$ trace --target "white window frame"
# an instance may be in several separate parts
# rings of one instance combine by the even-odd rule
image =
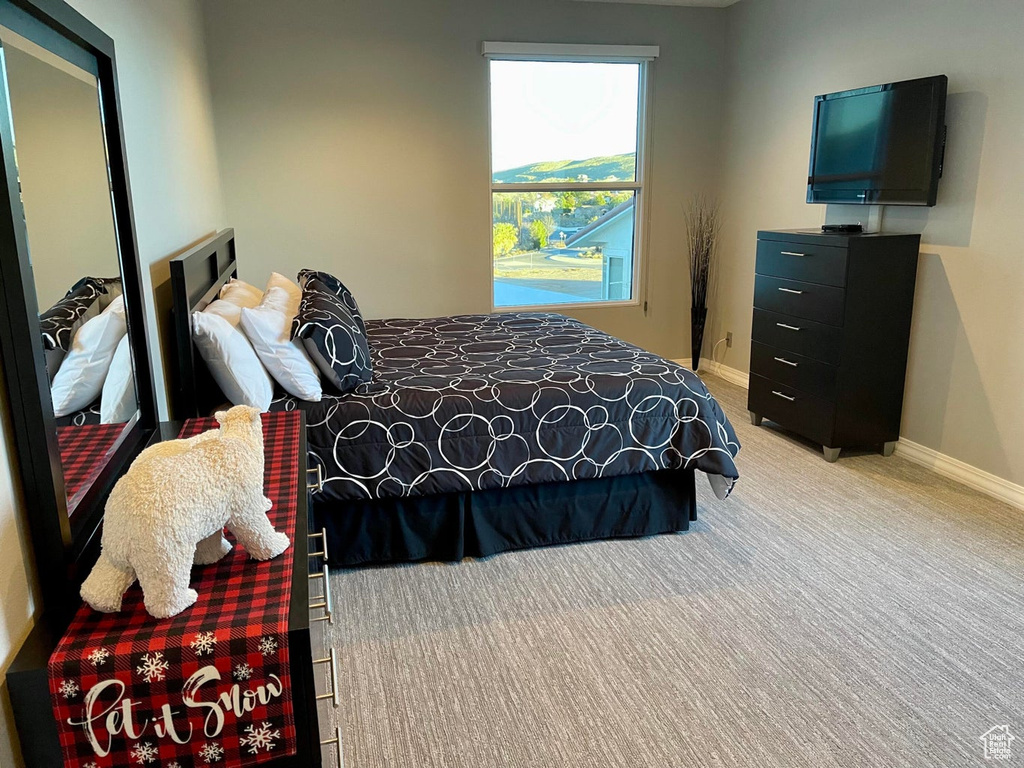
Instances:
[[[548,311],[607,308],[644,305],[646,310],[646,247],[649,228],[647,195],[649,172],[648,150],[653,120],[650,111],[652,100],[651,65],[660,53],[659,46],[597,45],[492,42],[483,42],[482,54],[488,61],[488,140],[489,232],[494,231],[493,194],[503,192],[558,192],[567,190],[592,191],[632,191],[634,195],[634,227],[632,288],[630,299],[613,301],[584,301],[568,303],[495,307],[494,276],[495,259],[493,237],[489,237],[491,254],[490,285],[491,312]],[[602,63],[630,63],[639,65],[636,174],[633,182],[551,183],[532,183],[494,184],[493,179],[493,137],[491,122],[491,87],[489,62],[494,60],[515,61]]]

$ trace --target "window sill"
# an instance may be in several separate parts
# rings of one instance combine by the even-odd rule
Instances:
[[[630,307],[641,306],[639,299],[624,301],[612,301],[565,303],[554,304],[505,306],[497,307],[491,302],[491,313],[526,312],[543,312],[558,313],[562,310],[596,309]]]

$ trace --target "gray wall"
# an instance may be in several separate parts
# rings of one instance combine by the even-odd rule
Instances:
[[[890,207],[885,211],[884,229],[923,233],[902,433],[907,438],[1018,484],[1024,484],[1024,346],[1024,273],[1019,223],[1024,203],[1024,67],[1020,48],[1024,35],[1024,9],[1019,0],[961,2],[926,0],[861,0],[843,3],[817,0],[743,0],[726,11],[729,22],[729,95],[724,137],[723,195],[726,219],[721,290],[712,336],[736,333],[734,346],[724,357],[724,364],[746,371],[748,367],[756,230],[816,226],[822,222],[824,208],[804,204],[813,97],[817,94],[871,84],[943,73],[949,75],[949,141],[938,206],[931,209]]]
[[[113,38],[117,49],[121,98],[141,259],[146,267],[147,324],[152,340],[158,325],[152,292],[166,281],[168,255],[225,224],[214,155],[213,130],[198,9],[194,0],[162,0],[158,3],[129,0],[74,0],[70,3]],[[6,409],[0,409],[0,578],[3,598],[0,602],[0,679],[33,623],[39,604],[24,507],[17,481],[13,438]],[[5,686],[0,683],[0,767],[21,766]],[[155,360],[159,397],[164,402],[162,361]]]
[[[332,270],[352,288],[367,316],[419,316],[490,311],[490,230],[487,66],[479,51],[482,40],[642,44],[661,45],[655,76],[649,315],[639,307],[598,309],[574,312],[581,319],[669,357],[681,357],[688,346],[686,270],[682,256],[681,204],[693,191],[707,189],[717,175],[722,98],[725,15],[719,10],[537,0],[350,0],[346,2],[219,0],[203,4],[220,166],[229,218],[237,231],[242,277],[260,283],[272,269],[293,273],[302,265]]]
[[[115,40],[122,109],[137,234],[144,275],[144,294],[147,301],[147,329],[153,354],[158,403],[162,415],[167,416],[166,393],[162,383],[174,353],[169,335],[169,258],[226,224],[218,172],[206,58],[198,0],[161,0],[157,2],[135,2],[131,0],[72,0],[71,4]]]

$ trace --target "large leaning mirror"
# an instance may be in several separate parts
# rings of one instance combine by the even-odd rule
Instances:
[[[75,578],[95,541],[106,493],[155,426],[155,408],[142,316],[143,306],[117,100],[112,42],[65,4],[39,0],[0,0],[0,128],[10,221],[0,222],[4,300],[10,326],[3,335],[3,364],[20,467],[38,562],[65,564],[53,574],[39,569],[45,593],[72,594]]]
[[[123,294],[97,75],[67,61],[5,27],[0,28],[16,163],[27,234],[29,253],[62,468],[67,510],[70,517],[99,473],[126,426],[136,415],[138,407]]]

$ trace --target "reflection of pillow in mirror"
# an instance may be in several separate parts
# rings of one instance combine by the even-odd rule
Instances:
[[[109,302],[103,310],[103,313],[117,312],[123,315],[125,312],[125,304],[123,295],[119,294]]]
[[[219,298],[235,304],[239,306],[255,306],[259,304],[263,293],[260,289],[244,281],[239,280],[236,278],[232,278],[220,289]]]
[[[59,349],[68,350],[83,318],[96,304],[97,299],[105,292],[102,282],[94,278],[84,278],[75,284],[62,299],[40,315],[40,325],[44,348],[45,350]]]
[[[292,299],[288,294],[288,289],[277,285],[270,285],[259,306],[241,309],[241,326],[259,358],[274,379],[290,394],[306,401],[319,402],[323,396],[318,370],[306,353],[301,339],[290,340],[290,327],[298,306],[297,301],[292,308]]]
[[[267,412],[273,397],[273,385],[270,377],[244,333],[227,319],[216,312],[209,311],[215,304],[228,302],[213,302],[207,310],[193,313],[192,333],[194,342],[215,381],[229,400],[236,405],[245,404]]]
[[[59,369],[60,365],[67,353],[62,349],[46,349],[44,352],[44,360],[47,369],[48,381],[51,385],[56,374]]]
[[[126,422],[133,417],[138,408],[128,335],[126,334],[120,340],[112,358],[109,369],[102,387],[100,405],[100,421],[105,424]]]
[[[101,295],[99,303],[100,308],[103,309],[118,297],[123,295],[122,284],[120,278],[106,278],[102,280],[103,286],[106,292],[105,295]]]
[[[127,330],[123,305],[118,309],[116,304],[112,304],[107,310],[85,323],[76,333],[70,349],[55,376],[51,388],[51,395],[55,416],[59,418],[86,407],[100,396],[109,367],[117,346]]]

